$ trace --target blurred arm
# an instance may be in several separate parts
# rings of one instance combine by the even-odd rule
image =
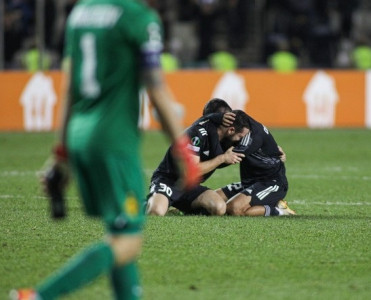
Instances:
[[[173,142],[182,135],[182,128],[173,111],[172,106],[173,99],[164,80],[163,74],[160,68],[151,68],[153,69],[148,69],[143,72],[143,81],[147,89],[147,92],[152,103],[156,109],[161,121],[163,128]]]

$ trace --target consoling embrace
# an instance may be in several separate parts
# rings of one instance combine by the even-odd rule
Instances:
[[[288,182],[286,176],[285,164],[286,156],[281,147],[279,147],[268,129],[241,110],[233,110],[223,99],[213,98],[205,105],[202,117],[195,121],[186,131],[191,142],[188,146],[193,152],[194,159],[198,165],[202,176],[201,183],[205,182],[214,172],[218,168],[223,168],[236,163],[240,163],[240,182],[231,183],[215,191],[201,184],[189,190],[179,189],[179,177],[177,165],[173,163],[172,146],[170,146],[163,159],[152,175],[150,189],[147,199],[147,214],[164,216],[167,212],[169,207],[174,207],[185,214],[223,215],[246,216],[272,216],[295,215],[294,211],[289,208],[284,200],[288,190]]]

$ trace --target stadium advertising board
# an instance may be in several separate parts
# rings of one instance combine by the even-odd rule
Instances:
[[[204,70],[199,71],[191,70],[166,74],[171,90],[178,102],[174,104],[175,111],[183,121],[184,126],[188,126],[201,115],[204,104],[213,97],[223,98],[235,109],[242,109],[269,127],[331,128],[336,127],[366,127],[371,128],[371,72],[351,71],[315,70],[301,71],[288,74],[280,74],[273,71],[261,70],[242,70],[224,73]],[[55,129],[60,115],[61,103],[62,75],[60,71],[30,74],[26,72],[6,72],[0,73],[0,130],[37,131],[46,131]],[[159,125],[156,120],[156,115],[149,102],[146,93],[141,91],[142,114],[139,125],[145,129],[157,129]]]

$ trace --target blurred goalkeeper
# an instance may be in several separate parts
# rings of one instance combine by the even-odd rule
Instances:
[[[159,114],[163,126],[175,146],[173,154],[181,166],[181,176],[185,187],[190,188],[198,183],[198,169],[186,147],[189,143],[188,137],[182,135],[180,127],[170,109],[170,97],[160,69],[160,52],[162,48],[162,31],[157,14],[141,2],[132,0],[110,1],[91,0],[78,2],[68,20],[66,31],[66,68],[67,90],[65,112],[59,143],[55,149],[55,162],[44,181],[45,187],[52,199],[58,198],[63,191],[67,177],[67,163],[72,167],[82,198],[86,212],[90,216],[99,216],[105,224],[107,234],[103,240],[86,249],[53,275],[48,278],[34,290],[15,290],[11,292],[11,299],[39,299],[46,300],[55,299],[78,289],[103,274],[109,274],[115,299],[139,299],[141,295],[136,259],[142,244],[142,228],[144,220],[143,204],[144,194],[140,157],[140,139],[138,127],[139,103],[138,95],[141,82],[145,84],[152,102]],[[50,184],[50,180],[55,180],[54,174],[60,174],[56,181]],[[58,217],[63,216],[63,210],[54,215]]]

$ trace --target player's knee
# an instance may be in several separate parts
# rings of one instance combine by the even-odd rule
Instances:
[[[219,216],[224,215],[226,212],[226,204],[224,200],[214,191],[210,190],[206,190],[194,203],[194,204],[207,210],[210,215],[214,215]]]
[[[219,215],[220,216],[225,215],[226,211],[226,205],[224,201],[222,202],[218,202],[215,207],[215,215]]]
[[[153,197],[149,199],[148,202],[146,210],[146,214],[150,215],[159,216],[163,216],[166,214],[168,207],[168,200],[165,198],[166,199],[161,199],[165,197],[162,197]]]
[[[132,235],[124,234],[126,235],[121,235],[109,236],[107,240],[111,246],[114,254],[115,260],[115,265],[123,265],[130,261],[134,260],[141,252],[142,242],[143,238],[140,234],[136,235]]]
[[[145,212],[149,215],[158,216],[164,216],[166,214],[166,210],[168,209],[164,209],[162,206],[158,205],[153,205],[151,206],[147,206],[147,211]]]
[[[209,213],[212,215],[222,216],[223,215],[226,213],[226,205],[224,201],[213,201],[209,208]]]
[[[226,213],[229,215],[238,216],[242,216],[243,214],[243,210],[238,206],[233,204],[235,203],[232,202],[228,203],[228,204],[226,208]]]

